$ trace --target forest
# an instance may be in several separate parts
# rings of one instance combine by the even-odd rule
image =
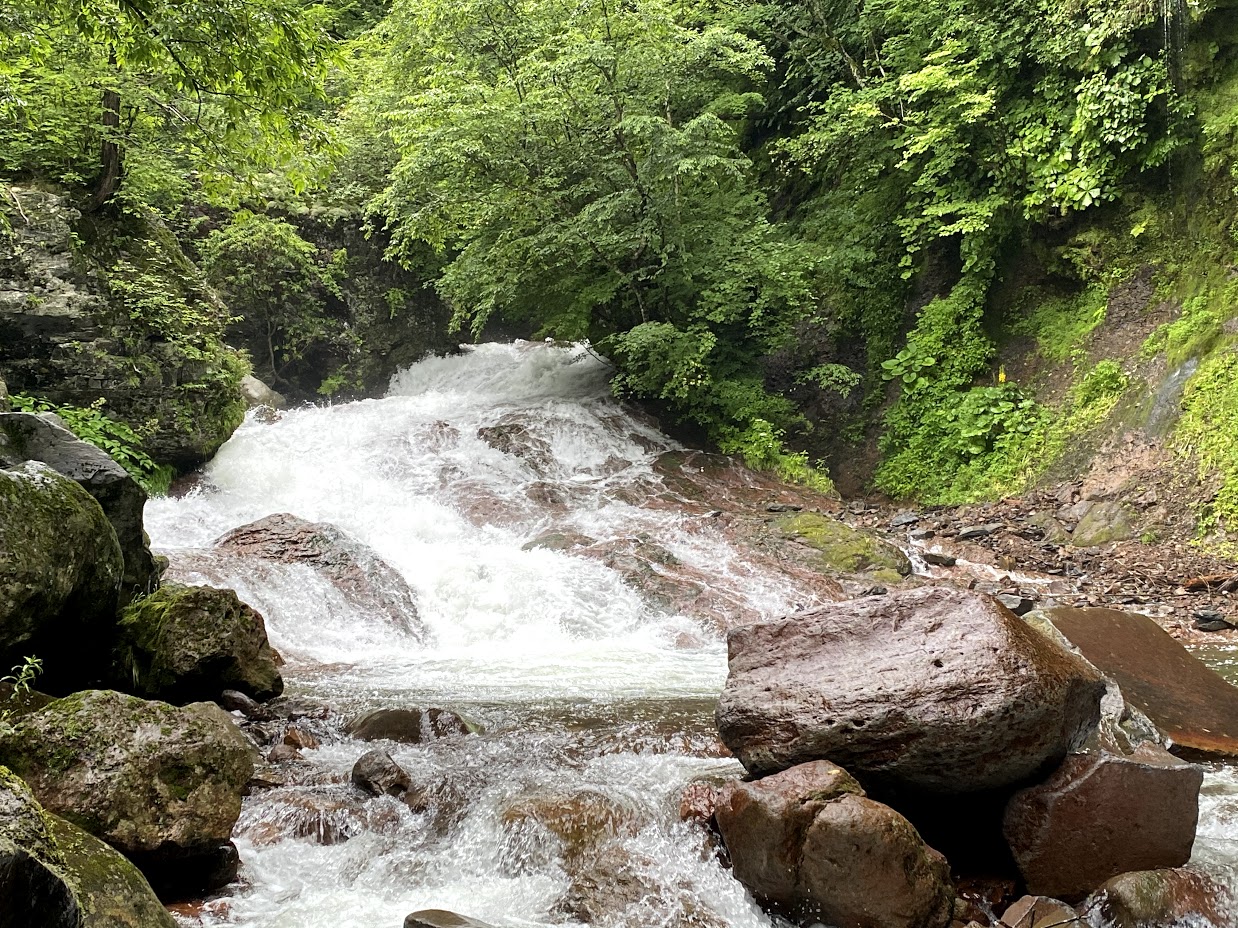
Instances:
[[[226,319],[159,285],[140,261],[112,261],[112,289],[142,292],[127,304],[135,322],[209,360],[224,331],[247,331],[251,364],[278,387],[310,396],[358,396],[377,382],[362,371],[375,334],[422,323],[430,305],[450,328],[447,343],[499,334],[587,342],[614,365],[614,393],[645,404],[686,435],[822,489],[838,461],[861,458],[865,489],[942,504],[992,498],[1025,486],[1114,410],[1130,386],[1129,358],[1202,359],[1177,430],[1185,447],[1226,480],[1213,517],[1238,509],[1238,453],[1215,436],[1238,412],[1226,326],[1238,228],[1234,228],[1235,21],[1222,1],[1075,0],[997,5],[966,0],[622,0],[326,0],[10,0],[0,17],[0,173],[11,182],[69,190],[104,252],[135,216],[169,231],[227,306]],[[1084,345],[1117,292],[1139,273],[1183,312],[1123,355],[1099,358]],[[374,297],[370,332],[337,313],[343,288],[380,264],[401,276]],[[1051,368],[1060,385],[1046,394],[1034,373]],[[95,429],[142,431],[142,422],[98,422]]]

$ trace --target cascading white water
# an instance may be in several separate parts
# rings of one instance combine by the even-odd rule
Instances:
[[[362,812],[345,802],[347,771],[371,745],[339,738],[305,754],[326,772],[297,786],[263,791],[248,799],[237,830],[243,886],[201,917],[203,924],[272,928],[398,928],[411,910],[441,907],[505,926],[591,923],[602,928],[767,928],[772,924],[717,861],[701,828],[678,821],[679,795],[693,777],[739,773],[736,762],[717,758],[710,710],[725,677],[725,644],[716,626],[650,604],[601,561],[523,545],[547,529],[602,540],[646,538],[755,615],[791,612],[803,596],[778,572],[754,570],[700,511],[678,504],[653,471],[655,458],[675,445],[610,399],[606,364],[582,349],[518,343],[479,346],[457,357],[423,361],[395,378],[385,399],[290,411],[271,424],[251,417],[210,464],[202,484],[183,498],[152,500],[145,514],[153,545],[170,558],[175,576],[230,586],[264,614],[292,692],[326,698],[347,713],[394,705],[447,707],[483,724],[485,733],[392,749],[427,798],[419,812],[388,798],[369,801]],[[277,511],[337,525],[370,546],[414,587],[428,638],[421,642],[360,609],[309,567],[217,558],[210,546],[224,532]],[[1214,868],[1238,859],[1232,836],[1238,835],[1238,787],[1224,770],[1210,780],[1200,852]],[[578,835],[528,827],[519,809],[546,802],[586,819],[604,818],[608,842],[582,867]],[[319,840],[286,836],[280,823],[309,811]],[[517,433],[524,447],[508,454],[482,431],[497,428]],[[665,507],[646,504],[658,493],[672,498]]]

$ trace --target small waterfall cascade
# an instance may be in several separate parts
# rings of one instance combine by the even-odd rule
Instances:
[[[265,615],[271,642],[283,654],[289,694],[330,703],[338,715],[300,722],[316,735],[287,781],[248,796],[234,836],[242,857],[241,883],[184,922],[212,928],[398,928],[413,910],[445,909],[505,927],[559,925],[604,928],[780,928],[726,871],[705,828],[680,818],[680,797],[691,781],[734,777],[743,771],[718,744],[711,712],[726,675],[725,625],[678,607],[673,594],[632,584],[630,551],[650,551],[727,607],[770,618],[811,604],[797,584],[736,548],[706,506],[661,472],[659,462],[683,449],[610,397],[608,367],[584,349],[519,342],[476,346],[455,357],[427,359],[396,376],[385,398],[287,411],[273,422],[251,415],[187,494],[148,503],[147,529],[177,579],[231,587]],[[213,543],[227,532],[277,512],[338,526],[393,567],[414,591],[422,635],[413,635],[354,602],[308,566],[222,556]],[[418,800],[360,799],[348,783],[353,764],[375,745],[342,736],[343,720],[378,707],[454,709],[482,732],[412,744],[381,743],[410,775]],[[1196,852],[1202,864],[1222,872],[1238,863],[1238,775],[1222,767],[1209,773]]]

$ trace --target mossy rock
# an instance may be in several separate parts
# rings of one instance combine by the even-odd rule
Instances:
[[[852,573],[871,571],[894,571],[900,578],[911,574],[912,568],[908,558],[896,547],[870,534],[851,527],[837,520],[819,513],[802,512],[786,516],[777,522],[779,529],[785,534],[799,539],[820,553],[820,565],[823,570],[835,572]]]
[[[0,768],[0,924],[37,928],[173,928],[175,923],[138,869],[120,853],[66,821],[41,809],[26,784],[5,768]]]
[[[1129,508],[1118,502],[1106,501],[1093,503],[1082,516],[1070,537],[1070,545],[1077,547],[1101,546],[1138,537],[1138,532],[1132,521]]]
[[[187,870],[194,860],[206,860],[227,844],[241,808],[241,797],[253,770],[250,745],[225,712],[213,704],[199,703],[180,708],[115,692],[95,690],[73,694],[19,719],[13,727],[0,732],[0,762],[24,779],[43,806],[123,852],[145,870],[164,866],[169,859],[183,860]]]
[[[282,694],[283,683],[261,614],[239,600],[232,590],[167,583],[149,596],[124,609],[119,626],[117,651],[114,659],[117,686],[141,696],[181,704],[194,701],[217,699],[225,689],[237,690],[259,701]]]
[[[5,670],[29,654],[42,658],[47,672],[42,685],[70,689],[85,682],[98,673],[97,660],[114,628],[117,592],[125,568],[116,533],[96,500],[79,484],[41,463],[27,462],[10,469],[0,468],[0,664]]]

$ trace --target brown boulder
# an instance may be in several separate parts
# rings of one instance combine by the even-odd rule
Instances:
[[[359,606],[373,613],[386,616],[394,627],[420,638],[423,633],[419,620],[415,594],[402,575],[382,559],[369,547],[334,525],[309,522],[291,514],[279,512],[228,532],[214,543],[221,553],[285,563],[303,564],[316,570]]]
[[[1072,754],[1045,783],[1017,792],[1007,807],[1003,830],[1031,893],[1072,899],[1080,898],[1107,880],[1127,871],[1179,866],[1190,859],[1198,816],[1198,798],[1204,772],[1151,745],[1142,745],[1129,756],[1100,753]]]
[[[407,793],[412,785],[411,779],[406,771],[397,764],[387,752],[377,749],[368,752],[358,759],[352,769],[350,778],[353,785],[367,793],[376,796],[386,795],[400,797]]]
[[[1147,616],[1107,609],[1062,607],[1046,611],[1052,624],[1094,665],[1118,684],[1126,700],[1138,708],[1167,736],[1171,752],[1194,759],[1238,757],[1238,690],[1192,655]]]
[[[950,795],[996,789],[1023,782],[1056,764],[1096,726],[1105,683],[1094,670],[1039,635],[989,597],[952,588],[928,587],[831,605],[817,611],[734,629],[729,636],[729,676],[715,716],[722,738],[749,771],[759,776],[817,759],[829,759],[847,768],[868,787]]]
[[[452,735],[473,733],[474,728],[459,715],[451,711],[435,708],[425,709],[397,709],[377,709],[350,722],[345,731],[353,737],[364,741],[387,740],[408,744],[417,744]]]
[[[826,761],[815,761],[751,782],[738,782],[722,789],[714,816],[730,855],[735,875],[760,901],[797,917],[820,920],[839,928],[941,928],[951,922],[954,896],[947,860],[923,842],[911,823],[892,809],[867,798],[859,784],[844,770]]]
[[[1043,896],[1026,895],[1006,909],[1001,918],[1001,928],[1067,928],[1074,925],[1083,928],[1088,924],[1073,908],[1058,900]]]
[[[1238,907],[1232,893],[1201,872],[1185,868],[1134,872],[1123,874],[1107,882],[1081,906],[1081,910],[1097,913],[1100,923],[1113,928],[1229,928],[1238,922]]]
[[[404,928],[494,928],[489,924],[445,910],[423,910],[409,914],[404,921]]]

